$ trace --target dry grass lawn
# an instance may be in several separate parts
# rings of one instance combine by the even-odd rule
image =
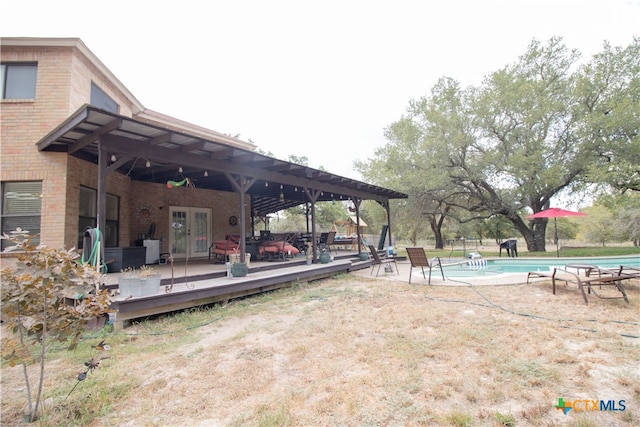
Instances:
[[[640,422],[640,282],[627,284],[630,302],[592,298],[586,307],[577,288],[561,286],[553,296],[548,281],[527,285],[487,286],[425,286],[398,281],[392,276],[374,280],[366,273],[341,276],[174,317],[166,317],[130,326],[123,333],[109,336],[110,356],[65,400],[96,336],[82,344],[87,350],[68,356],[61,349],[51,354],[47,387],[54,400],[41,425],[140,426],[619,426],[637,426]],[[2,426],[19,424],[24,392],[20,368],[2,367]],[[616,401],[624,400],[625,411],[570,411],[566,415],[555,407],[559,398]]]

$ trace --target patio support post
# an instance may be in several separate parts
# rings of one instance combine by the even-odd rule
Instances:
[[[246,261],[246,226],[245,222],[246,220],[246,215],[244,207],[245,201],[245,191],[243,188],[239,193],[240,215],[240,258],[240,262],[245,263]],[[243,179],[243,177],[240,178]]]
[[[362,200],[356,197],[355,196],[352,200],[354,204],[355,208],[356,215],[356,219],[357,241],[357,249],[359,253],[362,250],[363,246],[360,223],[360,215],[359,210]]]
[[[253,210],[253,203],[254,205],[253,197],[254,196],[250,195],[250,210],[251,216],[250,214],[251,222],[251,235],[252,237],[255,236],[255,218]]]
[[[378,202],[385,210],[388,224],[389,246],[393,246],[392,235],[392,231],[390,213],[389,199],[387,199],[383,201],[378,201]]]
[[[239,218],[240,228],[240,262],[245,263],[246,261],[246,218],[245,199],[246,191],[256,182],[256,178],[249,179],[244,175],[235,176],[231,174],[225,174],[234,188],[239,194],[239,211],[240,220]]]
[[[317,200],[321,193],[321,190],[315,190],[308,188],[303,188],[308,198],[311,205],[311,224],[313,247],[313,259],[315,264],[318,256],[317,251],[316,224],[315,211],[315,204]]]
[[[108,163],[109,159],[109,147],[99,136],[96,140],[98,148],[98,170],[96,206],[96,225],[99,231],[104,234],[106,227],[106,196],[107,178],[111,172],[116,170],[132,158],[133,156],[130,154],[119,155],[117,159],[109,165]],[[104,236],[101,240],[104,245]]]
[[[107,220],[106,216],[107,212],[107,177],[108,173],[107,168],[107,149],[99,138],[98,140],[98,182],[96,199],[96,225],[100,233],[104,236],[105,228],[107,224]],[[104,254],[104,237],[100,237],[100,254],[98,254],[99,265],[102,265],[102,262]]]
[[[393,246],[392,233],[392,228],[390,212],[390,207],[389,202],[390,201],[386,200],[383,205],[385,207],[388,220],[388,224],[389,242],[389,246]]]

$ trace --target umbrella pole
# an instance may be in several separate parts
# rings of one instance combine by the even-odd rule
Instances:
[[[557,250],[557,257],[559,257],[559,244],[558,239],[557,222],[557,218],[554,217],[555,235],[555,239]]]

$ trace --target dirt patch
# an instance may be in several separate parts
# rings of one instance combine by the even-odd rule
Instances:
[[[221,320],[179,333],[193,335],[187,343],[170,346],[176,335],[144,336],[142,327],[127,328],[113,352],[113,359],[94,376],[96,385],[127,380],[134,385],[110,403],[110,409],[93,419],[91,425],[133,426],[358,425],[529,425],[637,425],[640,412],[640,376],[637,369],[640,358],[640,284],[627,285],[630,302],[592,298],[587,307],[577,289],[561,286],[553,296],[548,283],[506,286],[428,286],[350,275],[231,303],[228,307],[212,310],[210,316]],[[570,411],[566,415],[555,407],[560,397],[569,402],[580,399],[625,401],[625,411]],[[3,426],[7,415],[15,412],[20,371],[3,367],[2,387]]]

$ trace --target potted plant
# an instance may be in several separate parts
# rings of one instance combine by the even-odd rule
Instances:
[[[126,268],[118,279],[119,292],[121,296],[127,296],[138,297],[158,294],[161,278],[160,274],[156,272],[154,268],[143,264],[139,271],[132,267]]]
[[[311,265],[313,261],[313,244],[310,242],[307,243],[307,248],[305,252],[306,259],[306,263],[307,265]]]
[[[323,247],[321,252],[319,256],[320,263],[325,264],[330,262],[331,260],[331,254],[327,251],[326,247]]]
[[[236,262],[231,265],[230,273],[231,272],[232,277],[243,277],[247,275],[248,273],[248,268],[246,263],[242,262]]]

